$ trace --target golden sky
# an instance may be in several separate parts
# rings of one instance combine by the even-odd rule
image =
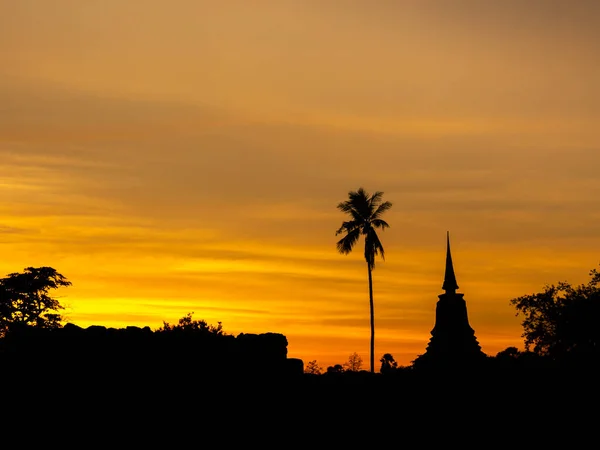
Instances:
[[[378,260],[374,273],[377,361],[387,352],[404,366],[426,350],[444,274],[446,234],[449,230],[457,280],[466,301],[471,325],[485,353],[493,355],[509,346],[523,347],[522,328],[509,299],[541,290],[544,285],[561,281],[583,284],[600,260],[600,1],[333,0],[10,0],[0,2],[0,274],[7,274],[31,266],[53,266],[74,284],[57,292],[70,321],[82,326],[159,326],[191,312],[232,334],[278,332],[288,336],[288,356],[317,361],[323,367],[344,362],[356,351],[369,367],[369,308],[366,264],[360,246],[347,256],[337,253],[335,232],[345,217],[335,207],[352,190],[382,191],[393,207],[385,217],[391,227],[380,234],[387,260]]]

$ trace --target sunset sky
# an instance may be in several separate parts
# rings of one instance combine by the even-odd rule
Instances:
[[[194,318],[221,324],[229,334],[275,332],[288,336],[288,356],[317,361],[322,367],[345,362],[354,351],[369,361],[369,309],[367,271],[360,242],[350,256],[337,253],[335,231],[346,218],[335,206],[352,190],[382,191],[393,207],[384,217],[391,226],[380,234],[387,258],[377,260],[374,275],[376,361],[389,352],[405,366],[426,349],[443,280],[447,230],[450,236],[457,281],[482,350],[491,356],[511,345],[523,349],[521,320],[509,299],[542,290],[544,285],[564,281],[584,284],[600,259],[600,2],[579,0],[345,0],[1,0],[0,5],[0,276],[32,266],[52,266],[74,284],[56,292],[69,321],[82,326],[159,326],[193,312]]]

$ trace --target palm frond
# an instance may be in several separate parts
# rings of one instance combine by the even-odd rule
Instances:
[[[336,232],[336,236],[344,232],[351,232],[356,229],[360,227],[360,222],[354,221],[345,221]]]
[[[383,213],[387,211],[392,207],[392,203],[388,201],[385,202],[380,204],[379,204],[373,213],[372,216],[373,219],[378,219]]]
[[[348,201],[343,201],[345,202],[340,202],[337,206],[338,210],[339,209],[343,212],[348,213],[353,207],[352,203]]]
[[[373,228],[378,228],[382,229],[389,228],[389,225],[385,220],[381,219],[375,219],[371,221],[371,223]]]
[[[338,241],[336,245],[338,251],[343,254],[347,254],[351,252],[354,246],[358,240],[360,235],[359,229],[355,229],[348,232],[348,234]]]
[[[384,193],[381,191],[375,191],[369,198],[369,203],[375,207],[380,204]]]
[[[372,270],[375,266],[375,257],[380,255],[383,260],[385,260],[385,252],[380,240],[377,234],[374,229],[370,229],[372,230],[365,236],[365,248],[364,253],[365,259]]]
[[[349,202],[345,202],[338,204],[338,209],[346,213],[352,217],[355,221],[362,222],[364,219],[364,215],[361,209],[355,205]]]
[[[371,237],[374,255],[380,255],[383,260],[385,260],[385,253],[384,248],[376,232],[373,230]]]

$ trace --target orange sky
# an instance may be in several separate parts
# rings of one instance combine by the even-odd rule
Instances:
[[[82,326],[157,326],[191,313],[232,333],[280,332],[288,336],[288,356],[317,361],[322,367],[345,362],[353,351],[361,355],[367,369],[369,356],[369,310],[366,267],[360,247],[347,257],[337,253],[335,231],[345,218],[335,206],[357,187],[381,191],[394,205],[385,218],[391,226],[381,234],[387,260],[378,262],[374,274],[377,362],[383,353],[391,353],[400,364],[407,364],[426,349],[443,280],[446,233],[449,229],[458,284],[467,302],[469,318],[484,352],[493,355],[509,346],[522,347],[520,318],[508,300],[562,280],[583,284],[600,260],[600,2],[543,0],[490,2],[460,0],[378,1],[206,0],[23,0],[0,3],[0,271],[3,275],[30,266],[51,265],[74,283],[57,293],[71,321]]]

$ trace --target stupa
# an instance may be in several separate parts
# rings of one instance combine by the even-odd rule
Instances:
[[[469,323],[466,303],[462,293],[456,292],[459,288],[457,283],[453,265],[450,247],[449,232],[447,232],[447,244],[445,274],[442,288],[445,292],[439,295],[436,310],[435,325],[431,332],[431,337],[425,353],[417,357],[413,362],[414,368],[457,368],[470,366],[484,361],[487,355],[482,352],[474,331]]]

